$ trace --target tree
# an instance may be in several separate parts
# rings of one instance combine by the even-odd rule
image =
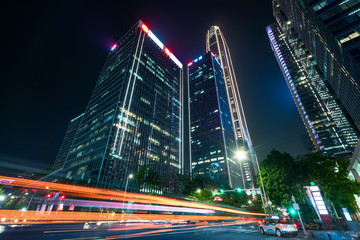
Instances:
[[[208,189],[211,191],[216,190],[214,189],[219,189],[221,186],[216,180],[204,177],[200,175],[196,175],[192,180],[189,179],[185,184],[183,194],[187,195],[191,195],[192,193],[198,189]]]
[[[321,152],[317,152],[313,153],[307,154],[298,157],[298,165],[302,173],[300,181],[304,185],[309,185],[309,182],[314,181],[320,188],[326,200],[330,201],[339,211],[341,207],[346,207],[350,212],[354,212],[358,210],[354,194],[359,194],[360,190],[360,183],[353,181],[348,178],[348,171],[349,161],[348,159],[334,156],[327,156]]]
[[[150,166],[145,164],[146,165],[142,165],[139,170],[135,177],[135,181],[134,181],[139,187],[142,186],[147,189],[151,190],[160,189],[162,186],[162,182],[160,176],[157,172],[150,168]]]
[[[292,205],[290,196],[294,195],[296,200],[304,214],[304,218],[310,221],[316,218],[316,214],[308,199],[303,187],[309,185],[313,180],[318,185],[323,195],[328,207],[332,210],[332,206],[336,209],[337,213],[341,213],[340,208],[345,206],[350,212],[354,212],[358,209],[354,195],[360,193],[360,183],[353,181],[349,179],[347,169],[349,165],[349,160],[344,158],[329,156],[320,151],[298,156],[295,160],[288,153],[283,153],[273,150],[260,165],[264,184],[266,191],[275,205],[289,207]]]
[[[273,204],[280,206],[288,206],[291,202],[291,196],[290,187],[294,184],[296,179],[295,164],[293,157],[287,153],[282,153],[278,151],[273,149],[267,157],[260,164],[263,181],[266,192],[269,196]],[[260,185],[260,181],[258,184]]]

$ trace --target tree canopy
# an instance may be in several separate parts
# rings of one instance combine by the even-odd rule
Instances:
[[[276,150],[272,150],[268,156],[261,162],[260,166],[265,189],[273,203],[278,206],[283,206],[287,207],[291,205],[291,196],[294,195],[298,203],[301,203],[303,209],[311,209],[302,186],[309,186],[312,181],[318,185],[325,199],[330,204],[327,206],[333,206],[338,210],[342,207],[347,207],[351,213],[358,209],[354,195],[360,193],[360,184],[349,179],[347,169],[349,165],[349,160],[345,158],[330,156],[325,155],[323,152],[315,152],[298,156],[295,159],[287,153],[282,153]]]

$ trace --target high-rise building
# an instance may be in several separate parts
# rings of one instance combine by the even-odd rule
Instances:
[[[231,112],[226,90],[226,84],[220,63],[212,53],[208,52],[188,64],[187,71],[189,91],[190,144],[191,153],[192,176],[200,175],[211,178],[216,180],[224,186],[234,187],[243,185],[240,172],[240,165],[235,158],[237,149],[236,134],[232,123]]]
[[[181,63],[141,20],[139,21],[111,48],[78,129],[62,171],[65,177],[84,180],[96,183],[98,187],[116,189],[124,188],[128,175],[137,173],[140,166],[147,164],[161,176],[165,186],[157,191],[175,191],[176,185],[175,180],[177,175],[183,171],[182,130],[183,67]]]
[[[354,147],[359,136],[360,122],[360,75],[359,66],[360,40],[358,31],[360,19],[360,3],[355,0],[340,1],[328,0],[324,1],[314,0],[296,0],[292,1],[280,0],[275,0],[273,4],[274,17],[275,17],[278,25],[288,43],[296,40],[298,45],[306,52],[307,56],[310,60],[311,69],[314,69],[328,90],[340,111],[341,115],[335,116],[336,111],[330,110],[336,124],[340,129],[346,129],[345,125],[339,123],[340,119],[344,117],[353,130],[357,133],[355,138],[352,132],[345,133],[348,144]],[[324,104],[329,105],[325,100]],[[312,71],[307,73],[312,75]]]
[[[84,115],[84,113],[80,115],[71,120],[62,142],[54,164],[54,166],[58,166],[62,167],[65,161],[68,154],[76,133],[81,122],[82,118]]]
[[[229,48],[223,34],[218,26],[212,26],[208,31],[206,37],[206,51],[210,51],[214,53],[215,56],[221,64],[223,75],[225,79],[228,102],[230,103],[231,115],[233,126],[236,132],[236,139],[238,146],[238,150],[247,153],[242,159],[237,159],[241,161],[243,175],[244,175],[246,183],[246,187],[251,187],[254,185],[256,170],[256,155],[253,148],[252,143],[248,129],[240,94]]]
[[[306,2],[294,1],[274,1],[274,15],[277,22],[267,27],[267,31],[273,51],[289,88],[294,99],[299,112],[310,137],[316,149],[323,150],[329,155],[338,154],[342,154],[353,151],[359,136],[359,131],[354,122],[358,110],[350,108],[353,112],[352,116],[344,106],[343,101],[347,102],[350,98],[355,106],[357,103],[357,95],[356,84],[350,81],[351,77],[345,66],[340,62],[345,59],[353,60],[339,44],[335,49],[342,49],[344,56],[339,53],[335,54],[328,46],[335,43],[336,39],[327,31],[320,21],[314,21],[315,15],[308,11],[304,11]],[[353,93],[356,95],[348,96],[344,96],[345,93]],[[353,63],[348,62],[347,67]],[[324,35],[319,34],[324,30]],[[302,16],[301,21],[297,18]],[[284,7],[287,11],[282,11]]]

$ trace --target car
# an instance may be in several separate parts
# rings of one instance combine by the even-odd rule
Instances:
[[[269,234],[276,235],[279,237],[281,237],[285,235],[290,235],[297,236],[298,232],[298,229],[297,224],[293,223],[288,219],[284,218],[282,219],[274,217],[273,218],[269,218],[262,221],[259,227],[260,233],[264,235],[265,234]]]

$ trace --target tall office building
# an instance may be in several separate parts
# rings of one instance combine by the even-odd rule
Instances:
[[[214,53],[215,57],[217,58],[221,65],[226,84],[226,89],[228,101],[230,103],[231,115],[233,126],[236,132],[236,139],[238,146],[238,151],[242,151],[248,153],[244,158],[237,161],[241,160],[243,175],[245,175],[246,187],[251,187],[254,185],[256,169],[256,155],[254,151],[248,129],[244,111],[236,78],[229,48],[223,34],[218,26],[212,26],[208,31],[206,37],[206,51],[210,51]]]
[[[347,68],[354,63],[353,59],[341,46],[334,37],[325,27],[317,17],[308,7],[305,1],[274,1],[274,15],[277,22],[267,27],[267,31],[273,51],[287,83],[309,135],[316,149],[323,150],[330,155],[352,152],[359,136],[359,131],[354,122],[359,111],[350,107],[348,112],[345,104],[352,102],[353,106],[359,104],[358,100],[357,84],[353,80]],[[354,94],[348,96],[343,94]]]
[[[124,188],[128,176],[137,172],[140,166],[146,164],[160,174],[165,185],[159,192],[163,190],[171,192],[177,187],[175,181],[177,175],[183,171],[182,128],[183,66],[173,54],[154,34],[146,25],[139,21],[111,48],[87,107],[64,165],[63,172],[66,178],[80,179],[96,183],[98,187],[116,189]]]
[[[234,158],[237,149],[236,134],[232,123],[230,106],[227,95],[225,81],[220,63],[212,53],[208,52],[188,64],[187,73],[188,78],[189,102],[190,134],[191,143],[190,144],[191,151],[192,173],[193,176],[200,175],[211,178],[216,180],[224,186],[236,187],[237,186],[244,186],[241,180],[240,165]]]
[[[54,166],[58,166],[62,167],[64,163],[69,152],[71,146],[74,139],[79,126],[84,115],[84,113],[80,115],[71,120],[62,142],[54,164]]]

